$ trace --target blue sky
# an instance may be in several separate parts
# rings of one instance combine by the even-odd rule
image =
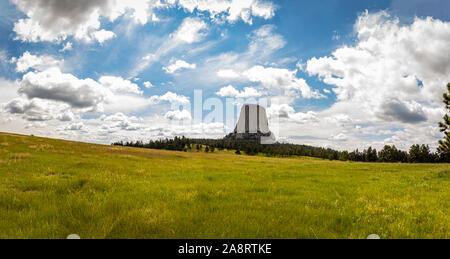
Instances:
[[[147,0],[134,2],[117,0],[81,1],[64,6],[58,5],[56,0],[2,0],[0,4],[0,58],[0,78],[5,95],[0,100],[2,107],[0,130],[28,133],[33,129],[42,135],[102,143],[121,138],[130,139],[164,137],[190,133],[180,123],[188,123],[194,136],[219,137],[231,129],[218,126],[217,120],[206,122],[173,108],[180,104],[194,108],[194,89],[203,89],[203,98],[268,98],[267,110],[271,119],[276,118],[277,136],[286,141],[339,148],[360,148],[370,145],[379,147],[392,143],[405,148],[416,141],[434,146],[441,135],[435,131],[437,122],[444,112],[439,99],[449,78],[448,47],[443,43],[449,36],[449,1],[437,0],[293,1],[246,0],[170,1]],[[95,136],[91,132],[98,132],[103,124],[102,134]]]

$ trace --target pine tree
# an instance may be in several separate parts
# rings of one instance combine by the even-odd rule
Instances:
[[[443,155],[449,156],[450,152],[450,118],[448,112],[449,110],[450,112],[450,83],[448,83],[447,86],[448,93],[444,94],[443,96],[446,107],[447,114],[443,117],[444,121],[440,123],[439,122],[440,131],[444,133],[446,135],[445,136],[444,140],[439,141],[440,147],[439,145],[438,151]]]

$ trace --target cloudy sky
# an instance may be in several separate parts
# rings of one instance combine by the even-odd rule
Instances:
[[[413,143],[428,144],[434,148],[441,137],[437,124],[445,113],[441,99],[450,76],[450,2],[446,0],[365,0],[352,1],[326,0],[320,1],[266,0],[0,0],[0,131],[109,144],[118,140],[143,140],[184,135],[192,137],[221,137],[232,130],[241,103],[264,101],[273,130],[281,141],[342,149],[374,147],[379,148],[386,144],[393,144],[406,150]]]

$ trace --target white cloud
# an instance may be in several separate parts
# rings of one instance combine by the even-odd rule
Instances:
[[[202,40],[206,35],[206,30],[208,29],[208,25],[203,21],[201,19],[197,18],[187,17],[189,18],[185,18],[183,22],[175,33],[174,32],[173,38],[177,41],[187,43],[189,44],[198,42]]]
[[[290,118],[293,122],[303,124],[311,123],[315,123],[319,122],[319,117],[318,113],[311,111],[309,111],[305,113],[301,112],[298,112],[290,115]]]
[[[415,102],[404,102],[394,98],[392,98],[381,103],[376,112],[377,117],[386,121],[396,121],[413,124],[427,121],[427,117],[423,110],[423,106]]]
[[[223,19],[231,23],[241,20],[252,25],[253,20],[252,19],[253,16],[268,19],[272,18],[275,14],[276,7],[270,2],[265,2],[258,0],[179,0],[179,5],[190,12],[197,10],[201,12],[209,12],[214,20],[220,21]]]
[[[145,84],[144,85],[148,90],[148,88],[152,88],[153,86],[153,84],[151,82],[147,81],[143,83]]]
[[[114,32],[104,30],[100,30],[92,33],[93,38],[95,38],[101,45],[104,42],[113,38],[117,36],[116,35]]]
[[[64,112],[57,115],[56,118],[57,119],[60,121],[66,122],[69,121],[73,121],[77,117],[72,111],[68,110],[64,111]]]
[[[13,99],[18,97],[18,92],[17,94],[18,87],[19,87],[17,82],[11,81],[5,79],[0,77],[0,105]]]
[[[70,74],[64,74],[57,68],[51,68],[41,72],[30,72],[23,76],[23,78],[20,84],[19,92],[27,96],[29,99],[38,98],[63,102],[69,104],[73,107],[80,108],[91,108],[96,109],[104,101],[106,94],[103,88],[95,81],[91,79],[87,79],[81,80]]]
[[[134,116],[128,116],[120,112],[109,116],[104,115],[100,117],[100,121],[102,122],[102,128],[112,132],[119,130],[132,131],[136,131],[143,128],[142,124],[141,126],[142,119]]]
[[[140,95],[144,92],[140,90],[139,86],[135,84],[128,80],[126,80],[120,77],[112,76],[103,76],[99,78],[99,83],[101,84],[106,88],[111,90],[111,91],[115,93],[119,93],[128,94],[128,93]]]
[[[266,68],[262,66],[255,66],[243,73],[251,82],[261,83],[261,85],[267,89],[272,90],[278,90],[295,91],[293,92],[299,91],[302,97],[308,99],[318,99],[326,97],[317,90],[314,90],[307,84],[305,80],[296,76],[297,72],[296,70],[291,71],[287,69],[283,69],[268,67]],[[288,91],[284,93],[289,95]]]
[[[67,42],[60,51],[61,52],[69,51],[73,49],[73,46],[71,42]]]
[[[200,20],[202,19],[189,17],[184,19],[182,23],[175,32],[164,38],[164,42],[159,46],[155,52],[146,54],[142,59],[136,66],[131,73],[131,76],[134,77],[144,70],[148,67],[157,62],[161,61],[161,59],[167,56],[174,51],[182,51],[188,48],[187,44],[196,43],[201,41],[206,34],[206,30],[208,29],[208,25],[204,21]],[[176,62],[172,59],[171,61],[172,65]],[[178,61],[182,63],[182,60]],[[211,43],[207,43],[207,45]]]
[[[385,12],[371,14],[367,12],[359,17],[355,25],[358,40],[355,46],[345,46],[334,51],[330,57],[313,58],[307,62],[307,70],[310,75],[317,75],[327,84],[335,86],[333,90],[337,94],[338,101],[333,108],[350,107],[357,112],[360,119],[372,121],[377,119],[382,121],[406,123],[417,123],[426,122],[430,117],[426,111],[435,110],[441,106],[441,100],[446,84],[450,79],[450,56],[441,53],[450,53],[450,23],[428,18],[424,19],[416,18],[411,25],[401,25],[398,19],[392,18]]]
[[[270,2],[265,2],[258,0],[113,0],[82,0],[61,2],[60,0],[12,0],[19,10],[26,14],[26,18],[20,19],[14,24],[14,31],[17,35],[16,39],[29,42],[48,41],[60,42],[72,36],[78,40],[90,41],[96,39],[101,41],[112,38],[112,34],[98,33],[102,32],[100,19],[105,18],[112,22],[122,16],[129,18],[136,24],[146,24],[150,21],[155,22],[162,21],[154,12],[158,9],[164,9],[178,6],[192,13],[196,10],[200,12],[209,12],[212,21],[221,22],[225,20],[231,23],[241,20],[252,25],[252,17],[260,17],[264,19],[271,19],[275,14],[275,5]],[[183,35],[181,39],[191,43],[196,40],[196,36]],[[195,29],[186,27],[187,30]]]
[[[331,124],[336,124],[338,125],[343,126],[354,123],[353,119],[347,114],[336,114],[325,118],[325,121]]]
[[[216,75],[230,80],[239,79],[240,75],[233,71],[242,71],[246,69],[252,64],[256,64],[267,63],[267,60],[272,58],[272,54],[285,46],[285,41],[282,36],[274,32],[275,27],[271,25],[266,25],[255,30],[248,35],[249,43],[248,50],[241,53],[230,52],[224,53],[214,57],[207,57],[200,69],[196,72],[203,82],[209,80],[208,84],[211,85],[218,82],[223,83]],[[173,33],[171,37],[166,40],[154,53],[150,53],[143,57],[141,61],[132,72],[132,76],[136,76],[142,71],[151,65],[157,62],[175,50],[185,50],[187,51],[187,56],[198,50],[203,51],[212,47],[217,41],[210,42],[206,43],[195,50],[187,50],[184,41],[176,40]],[[225,83],[231,83],[229,80]],[[180,31],[181,26],[177,31]]]
[[[273,64],[287,59],[282,59],[278,62],[269,62],[269,61],[278,59],[275,53],[285,46],[285,41],[281,35],[275,32],[275,26],[263,26],[248,34],[248,48],[242,52],[224,52],[212,57],[207,57],[203,60],[197,62],[199,68],[185,76],[176,80],[185,80],[187,76],[189,81],[195,81],[196,84],[204,88],[210,88],[229,84],[236,85],[250,82],[244,73],[252,67],[256,65],[264,64],[264,66],[278,66],[281,64]]]
[[[145,98],[142,91],[137,84],[117,76],[101,76],[97,81],[89,78],[85,79],[80,79],[69,73],[63,73],[57,65],[63,62],[48,56],[35,56],[26,52],[17,62],[18,70],[23,71],[33,68],[34,70],[25,74],[17,83],[5,81],[0,81],[0,88],[3,94],[0,98],[0,103],[6,102],[2,107],[2,122],[10,116],[28,121],[52,121],[52,123],[79,120],[82,114],[116,113],[120,112],[127,113],[143,111],[148,107],[163,102],[168,102],[172,104],[189,104],[189,98],[169,92],[162,96],[154,96],[150,98]],[[124,123],[122,128],[129,130],[137,129],[137,125]],[[20,99],[18,93],[23,96]]]
[[[284,47],[286,43],[284,39],[281,35],[275,33],[275,27],[272,25],[265,25],[255,30],[248,35],[249,41],[248,50],[241,53],[229,52],[220,54],[220,55],[206,59],[194,74],[206,88],[219,84],[230,84],[235,85],[245,83],[259,83],[258,88],[266,90],[268,96],[288,96],[291,102],[300,97],[307,99],[327,98],[317,90],[311,88],[303,78],[296,77],[298,70],[291,70],[284,68],[278,68],[268,64],[268,60],[274,59],[274,53]]]
[[[159,96],[153,96],[150,98],[150,102],[153,103],[157,104],[164,101],[174,104],[190,104],[190,101],[188,97],[176,94],[176,93],[171,92],[167,92],[165,95]]]
[[[194,69],[197,67],[196,64],[190,64],[183,60],[176,60],[174,63],[173,61],[171,62],[173,63],[166,67],[163,67],[163,70],[170,74],[172,74],[180,70],[185,69]]]
[[[69,125],[64,129],[66,130],[75,131],[79,131],[83,129],[85,125],[81,122],[77,123],[74,123]]]
[[[249,52],[254,55],[258,55],[267,56],[279,49],[283,48],[286,44],[286,42],[282,36],[273,32],[277,28],[273,25],[265,25],[260,28],[252,32],[252,34],[248,37],[252,40],[249,45]]]
[[[25,120],[32,121],[48,121],[59,117],[59,115],[64,113],[70,108],[66,105],[40,99],[36,98],[31,100],[20,98],[16,98],[7,103],[3,105],[3,109],[7,112],[14,115],[21,115]]]
[[[231,69],[222,69],[217,72],[217,76],[221,78],[232,79],[236,79],[241,77],[241,75],[237,72],[236,72]]]
[[[291,114],[294,114],[295,112],[294,108],[290,106],[287,104],[272,104],[267,110],[268,117],[271,118],[277,117],[280,118],[289,118]]]
[[[190,113],[188,110],[184,110],[180,111],[181,110],[176,110],[174,111],[170,111],[165,114],[165,118],[172,121],[172,120],[177,121],[188,121],[192,120],[192,118]]]
[[[140,110],[152,104],[151,100],[147,99],[142,96],[143,92],[137,85],[120,77],[110,76],[103,76],[97,81],[89,78],[85,79],[79,79],[73,75],[61,72],[59,68],[54,67],[38,72],[29,72],[25,74],[19,84],[19,93],[23,94],[29,99],[39,98],[45,100],[67,104],[78,112],[85,112],[89,111],[98,112],[102,111],[107,112],[113,112],[122,111],[124,112]]]
[[[149,20],[156,22],[160,21],[154,12],[155,9],[163,8],[167,8],[172,0],[163,1],[157,0],[116,0],[108,16],[112,21],[124,14],[128,17],[132,19],[135,23],[144,25],[148,23]]]
[[[106,0],[81,0],[73,1],[47,0],[11,0],[19,9],[27,15],[27,18],[18,20],[15,24],[13,29],[17,35],[16,39],[29,42],[48,41],[54,41],[58,42],[66,39],[71,36],[78,40],[91,41],[92,39],[105,40],[111,37],[112,33],[106,33],[100,29],[101,25],[100,20],[102,16],[111,21],[115,21],[119,17],[124,15],[132,19],[135,23],[146,24],[149,17],[154,17],[154,9],[168,7],[159,0],[143,0],[139,1],[119,0],[112,1]]]
[[[348,140],[348,136],[343,133],[341,133],[337,135],[332,137],[332,140],[339,141],[346,141]]]
[[[299,123],[293,120],[295,114],[304,117],[309,113],[296,113],[292,106],[285,105],[275,106],[268,109],[268,113],[279,115],[279,135],[293,142],[317,146],[332,147],[341,150],[363,149],[371,146],[379,149],[386,145],[394,145],[406,151],[413,144],[427,144],[436,149],[437,141],[443,137],[437,128],[437,122],[441,120],[444,114],[441,102],[446,83],[450,80],[450,56],[441,54],[450,52],[450,47],[447,43],[450,38],[450,24],[429,18],[423,19],[416,18],[412,24],[400,24],[397,18],[392,18],[385,12],[372,14],[366,13],[360,16],[355,25],[357,39],[354,46],[342,46],[335,50],[329,57],[311,58],[303,68],[311,75],[316,75],[326,83],[334,87],[332,91],[337,95],[337,102],[327,109],[315,112],[316,119],[309,120],[305,123]]]
[[[305,65],[302,61],[298,61],[296,65],[297,68],[301,71],[305,71]]]
[[[216,94],[217,95],[223,97],[242,98],[247,98],[258,97],[262,96],[262,93],[259,93],[256,89],[248,87],[244,88],[244,90],[243,91],[239,91],[236,89],[231,85],[228,86],[220,89]]]
[[[310,111],[306,113],[299,112],[297,113],[294,108],[287,104],[272,104],[267,110],[268,118],[272,120],[277,119],[284,120],[282,121],[289,122],[297,123],[301,124],[318,122],[318,114],[314,112]]]
[[[16,71],[22,73],[27,71],[31,68],[41,71],[51,67],[61,67],[64,61],[57,60],[50,56],[43,55],[41,56],[32,55],[30,52],[26,51],[20,58],[16,60]]]

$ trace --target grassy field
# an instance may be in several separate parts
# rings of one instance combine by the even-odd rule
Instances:
[[[280,159],[260,157],[238,156],[228,152],[209,154],[160,151],[96,145],[7,134],[0,134],[0,238],[64,238],[73,232],[84,238],[364,238],[375,233],[384,238],[450,238],[450,165],[369,164],[336,162],[305,158]]]

